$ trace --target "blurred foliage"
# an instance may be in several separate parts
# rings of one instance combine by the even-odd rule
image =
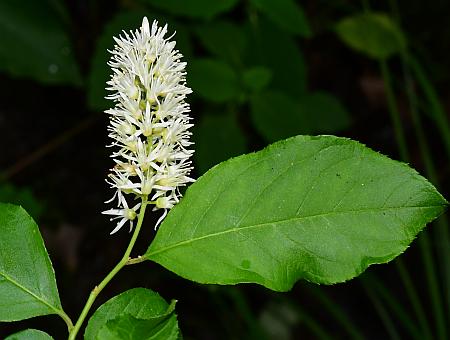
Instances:
[[[16,1],[10,0],[0,1],[0,35],[2,39],[0,46],[0,68],[16,76],[23,76],[33,78],[44,83],[81,85],[81,77],[74,57],[70,39],[66,31],[68,15],[64,7],[55,0],[36,1],[27,1],[18,6]]]
[[[36,220],[41,216],[44,211],[45,206],[44,206],[43,202],[37,199],[29,188],[19,188],[10,183],[6,182],[2,182],[0,185],[0,202],[7,203],[11,203],[15,204],[20,205]]]
[[[352,48],[366,54],[371,57],[379,59],[386,59],[397,53],[401,52],[406,46],[406,40],[401,31],[388,15],[381,13],[364,13],[351,17],[342,19],[336,26],[336,30],[341,39]]]
[[[175,40],[188,65],[188,85],[194,90],[189,99],[192,108],[196,177],[227,158],[259,149],[273,141],[299,134],[336,134],[355,138],[394,157],[398,154],[385,100],[386,88],[380,75],[379,61],[385,64],[397,97],[392,99],[399,109],[413,166],[423,169],[432,182],[442,189],[448,182],[448,158],[450,147],[447,106],[438,95],[448,87],[450,70],[448,46],[450,31],[446,24],[449,1],[439,0],[431,5],[416,1],[405,3],[372,1],[373,12],[368,2],[271,0],[95,0],[91,1],[61,0],[23,1],[1,0],[0,5],[0,67],[4,97],[0,109],[10,102],[17,102],[15,110],[0,112],[0,126],[10,133],[7,123],[14,117],[19,129],[30,115],[45,115],[45,101],[53,101],[62,108],[58,115],[47,118],[61,131],[81,116],[96,115],[110,106],[105,88],[110,72],[107,62],[114,44],[113,36],[138,27],[144,15],[168,24],[169,33],[176,32]],[[414,246],[406,255],[412,278],[392,265],[382,272],[383,279],[370,275],[355,283],[334,287],[313,287],[305,283],[298,284],[292,293],[280,297],[254,287],[192,287],[155,267],[148,276],[140,272],[119,281],[124,289],[144,284],[156,291],[165,290],[168,298],[178,294],[180,327],[186,335],[201,339],[226,338],[282,339],[311,338],[351,338],[410,337],[420,339],[446,339],[450,304],[449,257],[444,225],[424,246]],[[27,187],[35,183],[64,208],[58,214],[83,223],[80,227],[86,230],[82,249],[89,254],[79,260],[86,268],[79,269],[74,276],[62,271],[63,286],[77,292],[64,294],[71,314],[76,314],[96,278],[80,278],[95,271],[103,273],[120,247],[116,238],[107,241],[96,204],[105,199],[98,193],[106,188],[101,179],[109,164],[103,148],[106,132],[96,131],[85,132],[72,150],[82,154],[81,148],[96,149],[91,159],[76,157],[65,149],[50,167],[43,161],[44,176],[33,176],[33,166],[0,184],[0,200],[23,205],[33,217],[52,221],[48,213]],[[40,126],[32,129],[19,145],[3,144],[23,155],[23,150],[37,149],[36,139],[45,129]],[[34,92],[45,94],[34,110],[23,110],[21,103],[28,100]],[[87,197],[72,197],[77,190],[60,190],[60,182],[66,189],[76,185]],[[92,253],[93,243],[105,245],[104,254]],[[10,166],[15,160],[3,159],[2,166]],[[67,114],[67,107],[76,113],[71,121]],[[414,109],[424,118],[422,123],[415,118]],[[41,327],[41,321],[31,322],[31,327]],[[17,116],[2,118],[11,112]],[[67,167],[62,169],[61,158]]]

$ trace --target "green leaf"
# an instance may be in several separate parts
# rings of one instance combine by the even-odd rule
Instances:
[[[81,85],[81,77],[73,53],[71,43],[55,4],[52,0],[40,1],[17,2],[10,0],[2,0],[0,4],[0,35],[2,39],[0,46],[0,69],[18,77],[29,77],[46,84],[64,84]]]
[[[266,20],[260,20],[256,26],[249,28],[253,31],[249,34],[250,38],[250,44],[247,50],[246,59],[248,65],[257,65],[266,67],[272,72],[271,88],[280,90],[295,97],[305,94],[307,78],[307,70],[303,56],[296,41],[291,37]]]
[[[0,202],[6,202],[14,204],[23,206],[28,213],[35,219],[38,219],[41,215],[44,209],[44,204],[35,197],[32,191],[28,188],[21,188],[17,187],[10,183],[6,182],[0,182]]]
[[[141,0],[142,2],[146,2],[157,8],[165,11],[170,14],[184,16],[194,18],[199,18],[210,19],[219,14],[230,10],[237,4],[238,0],[188,0],[190,1],[182,0]]]
[[[337,98],[327,93],[321,92],[306,94],[297,99],[278,91],[268,91],[255,95],[251,99],[251,116],[255,126],[259,133],[267,140],[271,142],[299,134],[328,133],[335,132],[349,127],[350,123],[350,116]]]
[[[5,340],[50,340],[54,339],[51,336],[44,332],[39,330],[33,329],[27,329],[11,335],[5,338]]]
[[[258,92],[265,88],[269,83],[272,77],[272,72],[268,68],[259,66],[255,66],[245,71],[243,75],[243,81],[246,87],[251,91]]]
[[[350,47],[355,50],[363,53],[370,57],[377,59],[386,59],[399,52],[406,47],[406,40],[400,28],[384,13],[364,13],[343,19],[336,25],[336,31],[339,37]]]
[[[145,340],[149,339],[156,340],[175,340],[179,339],[179,331],[176,316],[177,315],[173,314],[171,316],[167,316],[151,319],[140,319],[127,315],[121,316],[107,322],[100,330],[96,339],[121,340]]]
[[[251,3],[282,29],[290,33],[297,34],[306,37],[311,37],[311,31],[305,15],[302,8],[293,0],[251,0]]]
[[[314,93],[309,93],[299,98],[299,104],[302,115],[308,120],[312,133],[331,133],[345,129],[350,127],[351,122],[349,113],[341,103],[337,97],[325,92],[316,92]]]
[[[162,339],[178,339],[179,335],[179,331],[175,311],[175,301],[170,305],[156,293],[150,290],[143,288],[136,288],[127,291],[111,299],[101,306],[98,309],[90,319],[86,328],[85,335],[85,340],[104,339]]]
[[[214,102],[221,103],[233,99],[239,95],[239,85],[237,76],[233,69],[227,64],[219,60],[211,59],[197,59],[188,64],[188,86],[192,87],[194,92],[205,99]]]
[[[231,157],[239,155],[246,151],[246,141],[243,132],[240,128],[234,116],[229,114],[223,115],[214,115],[208,114],[203,117],[198,124],[194,125],[193,136],[195,144],[195,151],[194,155],[196,164],[196,169],[201,173],[203,173],[213,166]]]
[[[196,34],[202,44],[209,52],[222,59],[235,65],[240,65],[245,50],[248,43],[246,33],[242,28],[233,22],[223,21],[208,23],[198,27],[195,31]]]
[[[64,315],[59,298],[53,269],[37,225],[22,207],[0,203],[0,302],[0,321],[17,321],[40,315],[57,314]]]
[[[172,209],[160,227],[145,256],[186,279],[202,283],[230,284],[243,283],[257,283],[278,291],[288,291],[298,279],[305,279],[316,283],[331,284],[346,281],[360,274],[371,264],[388,262],[403,252],[425,225],[443,212],[447,203],[432,185],[405,164],[391,160],[352,140],[330,136],[298,136],[274,144],[259,152],[231,159],[213,168],[189,187],[182,201]]]
[[[299,134],[303,131],[309,132],[310,128],[309,123],[300,113],[300,107],[297,101],[288,95],[280,91],[267,91],[253,96],[250,103],[251,107],[251,117],[255,127],[260,134],[269,141],[274,141]]]

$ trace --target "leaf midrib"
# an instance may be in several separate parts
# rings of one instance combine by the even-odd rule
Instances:
[[[292,221],[306,220],[312,218],[327,216],[332,215],[354,213],[362,212],[383,211],[402,209],[435,208],[441,207],[444,205],[431,205],[429,206],[412,206],[390,207],[373,208],[359,209],[355,209],[344,211],[334,211],[312,215],[295,217],[282,220],[261,223],[247,226],[235,227],[221,231],[182,241],[150,252],[144,255],[145,257],[149,259],[153,256],[164,252],[174,248],[206,239],[230,233],[237,232],[244,230],[252,229],[261,227],[265,227],[270,225]]]
[[[56,313],[54,314],[62,315],[60,314],[64,312],[62,310],[57,308],[41,298],[25,287],[18,282],[13,279],[8,275],[0,271],[0,275],[4,277],[6,280],[10,282],[17,287],[33,297],[34,298],[48,307]]]

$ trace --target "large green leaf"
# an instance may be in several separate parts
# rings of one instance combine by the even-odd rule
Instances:
[[[50,340],[54,339],[51,336],[44,332],[39,330],[33,329],[27,329],[11,335],[5,338],[5,340]]]
[[[336,31],[339,37],[348,45],[352,48],[373,58],[380,59],[385,59],[401,51],[406,45],[406,40],[401,30],[386,14],[380,13],[365,13],[342,19],[336,26]]]
[[[388,262],[404,251],[426,224],[442,213],[447,203],[431,184],[406,165],[383,156],[352,140],[330,136],[298,136],[274,144],[259,152],[235,158],[220,164],[209,171],[188,189],[184,198],[170,213],[160,227],[145,256],[183,277],[201,283],[234,284],[244,282],[258,283],[276,291],[288,291],[298,279],[305,279],[316,283],[331,284],[348,280],[360,274],[371,264]]]
[[[298,34],[307,37],[311,37],[311,32],[305,15],[302,8],[293,0],[251,0],[251,3],[260,10],[271,20],[284,30],[290,33]]]
[[[225,12],[233,8],[239,0],[188,0],[140,0],[150,4],[171,14],[195,18],[202,18],[209,19],[220,13]]]
[[[40,82],[54,84],[66,84],[81,85],[81,77],[73,53],[70,40],[65,30],[65,26],[55,5],[55,1],[33,1],[19,2],[11,0],[1,0],[0,5],[0,34],[1,38],[0,51],[0,70],[4,70],[15,76],[30,77]]]
[[[237,76],[233,69],[229,65],[222,61],[213,59],[197,59],[188,64],[188,84],[193,90],[195,94],[197,94],[207,100],[220,103],[233,99],[239,95],[239,84]]]
[[[0,309],[0,321],[16,321],[40,315],[55,314],[63,315],[63,313],[59,298],[53,269],[37,225],[21,206],[0,203]]]
[[[175,313],[175,301],[170,305],[156,293],[150,290],[143,288],[136,288],[127,291],[111,299],[101,306],[98,309],[90,319],[85,332],[85,340],[104,339],[140,339],[144,340],[149,339],[159,339],[163,340],[168,339],[178,339],[179,335],[178,325]]]

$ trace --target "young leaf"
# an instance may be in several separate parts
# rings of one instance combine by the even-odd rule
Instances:
[[[447,203],[431,184],[405,164],[394,161],[352,140],[330,136],[298,136],[274,144],[259,152],[235,158],[220,164],[209,171],[188,189],[184,198],[167,216],[145,256],[183,277],[201,283],[233,284],[245,282],[257,283],[278,291],[288,291],[298,279],[305,279],[316,283],[331,284],[345,281],[357,276],[372,264],[388,262],[404,251],[426,224],[442,214]]]
[[[243,75],[243,83],[250,91],[254,92],[258,92],[265,88],[269,83],[272,77],[272,72],[268,68],[260,66],[255,66],[245,71]]]
[[[199,18],[210,19],[221,13],[232,9],[239,0],[188,0],[190,1],[182,0],[140,0],[150,4],[171,14],[195,18]]]
[[[85,340],[104,339],[150,339],[154,340],[159,339],[178,339],[179,335],[178,324],[174,310],[175,306],[174,302],[170,305],[156,293],[150,290],[143,288],[136,288],[127,291],[111,299],[101,306],[98,309],[90,319],[85,332]]]
[[[197,59],[188,64],[188,84],[193,90],[197,94],[207,100],[220,103],[233,99],[239,94],[239,85],[237,76],[233,69],[224,62],[213,59]]]
[[[37,225],[22,207],[9,204],[0,203],[0,302],[0,321],[17,321],[40,315],[57,314],[64,315],[59,298],[53,269]]]
[[[11,335],[5,338],[5,340],[54,340],[51,336],[44,332],[39,330],[33,329],[27,329]]]
[[[281,28],[287,32],[300,35],[306,37],[311,37],[311,32],[307,20],[302,8],[293,0],[279,0],[275,1],[271,0],[251,0],[251,3],[260,10],[271,20]]]
[[[4,70],[15,76],[32,78],[43,83],[54,84],[64,84],[81,85],[81,77],[73,54],[70,40],[67,34],[63,23],[52,1],[30,1],[18,3],[10,0],[1,0],[0,5],[0,35],[2,39],[0,46],[0,70]]]
[[[139,319],[129,315],[123,315],[107,322],[100,330],[96,339],[123,340],[151,340],[176,340],[180,338],[176,315],[172,314],[173,315],[149,319]]]
[[[406,40],[402,32],[390,18],[386,14],[380,13],[364,13],[343,19],[336,25],[336,31],[338,35],[348,46],[373,58],[378,59],[386,59],[399,52],[406,46]]]

